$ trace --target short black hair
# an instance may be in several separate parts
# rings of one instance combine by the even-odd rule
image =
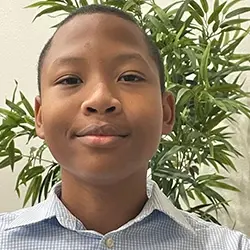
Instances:
[[[96,14],[100,13],[101,14],[108,14],[117,16],[123,19],[131,22],[135,24],[141,31],[144,36],[146,44],[149,50],[150,55],[156,64],[159,73],[160,85],[162,94],[165,90],[165,77],[164,66],[159,50],[153,41],[140,26],[135,18],[131,15],[119,9],[114,7],[97,4],[93,4],[85,6],[79,8],[73,12],[58,24],[56,30],[52,36],[47,42],[43,48],[39,57],[37,72],[37,76],[39,93],[40,95],[41,91],[41,72],[44,60],[52,44],[53,39],[56,33],[63,25],[67,23],[75,17],[79,15]]]

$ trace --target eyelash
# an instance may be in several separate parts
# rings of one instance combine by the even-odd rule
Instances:
[[[78,85],[83,82],[82,81],[79,77],[71,76],[67,76],[69,77],[66,77],[58,81],[57,80],[57,84],[68,85]],[[76,82],[72,83],[63,83],[66,81],[73,80],[71,79],[76,80],[77,80],[77,84]]]
[[[82,81],[79,77],[71,76],[67,76],[69,77],[66,77],[58,81],[57,80],[57,84],[68,85],[78,85],[83,82]],[[126,74],[128,75],[124,75],[120,77],[119,77],[118,81],[121,81],[121,80],[123,78],[130,77],[134,78],[134,80],[128,79],[127,81],[123,80],[122,81],[123,81],[126,82],[136,82],[145,81],[143,80],[145,79],[140,76],[132,74]],[[70,83],[63,83],[70,80],[74,80],[73,84],[72,82]],[[76,83],[75,81],[76,79],[77,81]]]
[[[133,81],[129,80],[126,82],[138,82],[146,80],[140,76],[132,74],[126,74],[128,75],[124,75],[120,77],[119,78],[118,80],[120,81],[121,78],[129,77],[133,76],[131,77],[137,78],[137,80],[131,80]]]

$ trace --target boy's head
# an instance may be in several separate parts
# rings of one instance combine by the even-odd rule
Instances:
[[[57,29],[56,31],[60,29],[63,25],[67,23],[74,18],[79,15],[96,14],[100,13],[105,14],[114,15],[124,19],[125,20],[129,21],[135,24],[142,33],[145,40],[145,42],[148,47],[149,53],[154,61],[158,69],[161,88],[162,94],[165,90],[165,78],[164,65],[161,58],[160,53],[157,47],[151,39],[145,32],[137,23],[136,19],[135,19],[130,15],[116,8],[106,6],[102,5],[89,5],[78,9],[71,14],[61,22],[58,24]],[[39,57],[38,66],[38,75],[37,73],[38,79],[37,78],[38,82],[39,94],[41,91],[41,74],[43,63],[43,62],[50,47],[53,39],[53,35],[45,45]]]
[[[174,120],[174,100],[171,94],[163,91],[164,79],[160,58],[142,31],[132,20],[129,16],[112,8],[96,6],[82,8],[62,22],[53,37],[42,52],[39,65],[39,79],[41,86],[41,93],[36,99],[35,107],[36,119],[36,130],[39,137],[45,140],[55,158],[60,164],[62,168],[62,178],[76,178],[94,184],[106,184],[123,180],[131,176],[141,179],[145,178],[148,162],[156,151],[162,134],[166,134],[171,131]]]

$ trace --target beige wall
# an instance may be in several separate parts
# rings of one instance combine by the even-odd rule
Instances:
[[[30,100],[34,100],[34,96],[37,92],[36,87],[36,66],[38,55],[44,43],[48,39],[52,32],[49,28],[56,21],[47,17],[40,18],[34,23],[31,22],[36,12],[34,9],[24,9],[25,6],[33,2],[32,0],[2,0],[0,4],[0,106],[4,105],[5,97],[10,97],[14,87],[14,79],[18,80],[20,84],[20,88]],[[243,193],[237,194],[226,193],[225,195],[232,200],[231,205],[231,211],[233,218],[237,220],[236,229],[246,233],[250,236],[250,157],[249,147],[250,139],[250,123],[245,117],[240,117],[238,126],[232,126],[232,129],[236,132],[233,141],[244,155],[246,159],[236,159],[235,161],[239,172],[230,176],[230,181],[241,189]],[[17,196],[14,190],[16,175],[22,167],[20,163],[16,168],[15,175],[8,169],[0,170],[0,212],[7,211],[11,211],[21,207],[22,201]],[[241,47],[241,50],[250,52],[250,37]],[[222,216],[223,222],[229,226],[233,224],[226,216]],[[245,5],[250,6],[250,0],[245,0]],[[165,0],[158,0],[157,3],[163,4]],[[248,81],[245,87],[250,90]],[[250,80],[250,73],[248,78]]]

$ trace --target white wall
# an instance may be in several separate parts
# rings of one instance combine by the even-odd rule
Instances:
[[[31,22],[36,12],[36,9],[25,9],[23,8],[34,1],[30,0],[24,0],[20,1],[12,0],[2,0],[0,4],[0,107],[4,105],[5,98],[11,96],[14,86],[14,79],[18,80],[21,89],[30,100],[34,100],[34,96],[37,92],[36,83],[36,67],[38,55],[43,45],[52,33],[52,30],[48,28],[55,23],[55,20],[45,17],[39,19],[33,23]],[[231,182],[241,189],[242,193],[238,194],[226,193],[225,195],[232,200],[230,209],[233,219],[237,219],[236,229],[246,233],[250,236],[250,157],[249,147],[250,139],[250,123],[245,117],[240,117],[238,126],[231,127],[237,134],[233,137],[233,142],[245,156],[245,159],[235,159],[236,165],[239,170],[238,174],[233,174],[230,178]],[[16,175],[22,167],[20,163],[16,168],[15,175],[8,169],[0,170],[0,212],[7,211],[11,211],[20,208],[22,204],[22,199],[19,200],[14,190]],[[250,52],[249,39],[241,46],[241,50]],[[232,222],[225,216],[222,216],[223,223],[232,226]],[[250,0],[245,0],[245,5],[250,6]],[[165,0],[158,0],[157,3],[163,4]],[[247,81],[246,88],[250,91],[250,86]]]

